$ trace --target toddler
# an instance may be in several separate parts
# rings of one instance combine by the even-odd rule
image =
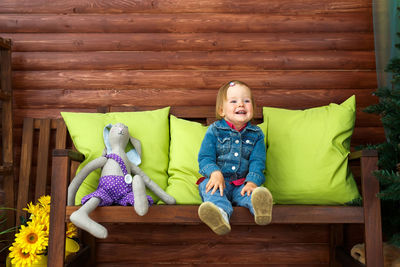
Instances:
[[[235,80],[222,86],[219,90],[216,103],[216,115],[218,120],[209,126],[202,143],[198,156],[200,173],[204,176],[198,180],[200,195],[203,201],[199,208],[198,212],[200,219],[212,229],[216,234],[221,235],[229,233],[231,229],[229,221],[233,211],[232,205],[247,207],[254,216],[255,224],[264,225],[271,223],[272,203],[272,196],[268,189],[261,187],[265,180],[264,174],[266,155],[263,133],[259,127],[251,124],[250,121],[253,117],[254,107],[254,100],[250,88],[243,82]]]

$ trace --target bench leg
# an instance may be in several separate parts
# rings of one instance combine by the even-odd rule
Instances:
[[[329,266],[332,267],[341,267],[342,265],[337,261],[337,257],[336,253],[337,247],[341,247],[343,244],[343,224],[331,224],[330,227],[330,259]]]
[[[67,199],[67,191],[69,172],[69,157],[60,157],[54,156],[53,155],[51,188],[51,201],[49,238],[48,259],[48,267],[61,267],[64,265],[65,249],[65,234],[66,228],[65,219]]]
[[[377,169],[377,162],[378,158],[375,156],[363,156],[361,159],[361,167],[363,176],[362,183],[365,229],[365,249],[366,265],[373,267],[383,267],[383,250],[382,237],[381,214],[380,200],[377,195],[379,192],[379,180],[373,175],[373,171]]]

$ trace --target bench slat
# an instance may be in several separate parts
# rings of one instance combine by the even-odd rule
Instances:
[[[197,212],[199,205],[157,205],[151,207],[145,216],[138,216],[135,212],[132,206],[113,206],[99,207],[90,214],[90,217],[97,222],[110,223],[122,223],[126,222],[133,223],[145,223],[170,224],[197,224],[201,223]],[[319,206],[297,205],[275,205],[273,209],[272,223],[287,224],[294,223],[299,224],[338,223],[364,223],[364,215],[362,207],[345,206]],[[245,207],[235,207],[231,220],[231,224],[236,225],[242,225],[254,224],[254,218]],[[66,221],[68,221],[70,214],[81,206],[68,206],[66,212]]]
[[[67,133],[67,131],[65,123],[61,120],[56,120],[56,149],[62,149],[66,147]]]
[[[32,161],[33,134],[34,122],[33,118],[25,118],[23,126],[23,135],[21,147],[21,155],[18,188],[16,219],[16,222],[20,222],[19,221],[20,216],[26,216],[27,212],[21,209],[25,208],[28,201],[28,196],[30,180]],[[25,193],[18,193],[23,192]]]
[[[50,119],[44,119],[40,121],[40,131],[39,135],[38,154],[38,159],[36,180],[35,195],[35,200],[37,200],[40,196],[45,195],[46,191],[47,178],[48,160],[49,153],[50,133]]]

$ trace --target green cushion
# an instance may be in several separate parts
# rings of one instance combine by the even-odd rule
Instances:
[[[144,172],[162,188],[165,189],[167,185],[168,175],[167,176],[169,141],[169,128],[168,117],[170,107],[151,111],[135,112],[118,112],[101,114],[99,113],[83,113],[61,112],[73,142],[77,150],[85,155],[85,161],[78,167],[78,172],[90,161],[102,155],[105,146],[103,140],[103,129],[108,124],[114,124],[120,122],[128,126],[130,134],[141,142],[142,150],[142,162],[139,166]],[[76,205],[79,205],[82,197],[94,191],[97,187],[100,174],[100,168],[90,174],[82,184],[77,193],[75,200]],[[152,192],[148,192],[155,200],[159,200]]]
[[[266,136],[267,153],[266,162],[266,186],[272,192],[276,204],[311,204],[330,205],[343,204],[360,196],[351,172],[348,167],[348,155],[350,151],[350,141],[353,131],[355,120],[355,95],[339,105],[335,104],[302,110],[291,110],[267,107],[263,107],[264,123],[262,127]]]
[[[199,173],[199,168],[197,159],[201,144],[207,129],[207,127],[199,123],[177,118],[171,114],[170,119],[170,134],[171,138],[170,143],[170,155],[168,171],[169,178],[166,192],[175,198],[178,204],[200,204],[202,201],[200,197],[196,182],[201,176]]]

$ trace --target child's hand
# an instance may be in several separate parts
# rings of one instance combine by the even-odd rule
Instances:
[[[220,195],[223,196],[223,192],[225,187],[225,181],[222,172],[218,171],[214,171],[210,176],[210,178],[207,184],[206,185],[206,192],[207,194],[210,189],[213,189],[211,193],[212,194],[214,194],[218,188],[220,191]]]
[[[241,191],[241,195],[244,196],[247,192],[247,196],[251,196],[249,195],[258,187],[255,183],[251,182],[247,182],[245,186],[243,187]]]

